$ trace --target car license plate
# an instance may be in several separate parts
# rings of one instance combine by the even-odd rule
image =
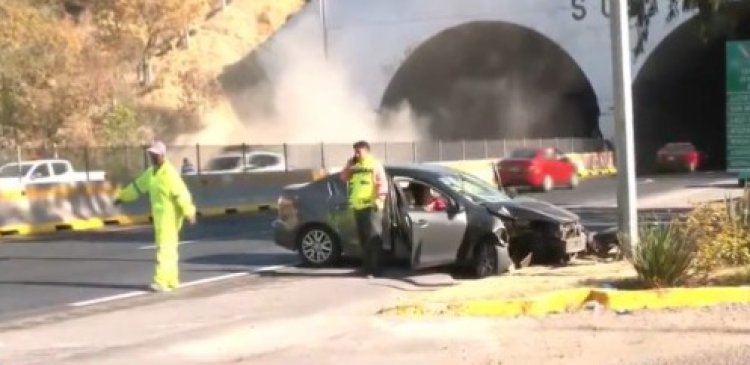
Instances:
[[[667,160],[670,161],[674,161],[675,159],[675,157],[674,156],[671,156],[667,157]]]

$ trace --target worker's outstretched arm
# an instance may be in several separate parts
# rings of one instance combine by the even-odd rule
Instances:
[[[151,178],[153,174],[151,168],[149,168],[137,178],[123,189],[119,192],[115,198],[117,202],[132,202],[138,199],[140,195],[145,194],[149,191]]]

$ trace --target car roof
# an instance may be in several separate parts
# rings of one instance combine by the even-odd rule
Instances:
[[[429,176],[442,175],[448,173],[454,173],[457,171],[447,166],[432,164],[404,163],[406,164],[387,164],[384,166],[387,172],[391,174],[404,174]]]

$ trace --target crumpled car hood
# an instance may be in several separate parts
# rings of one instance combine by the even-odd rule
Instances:
[[[526,197],[518,197],[510,201],[501,204],[517,219],[524,220],[541,220],[559,223],[565,223],[578,222],[581,218],[574,213],[568,210],[550,203]]]

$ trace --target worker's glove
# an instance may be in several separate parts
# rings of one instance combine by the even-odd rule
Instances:
[[[119,199],[115,199],[113,203],[115,206],[119,206],[122,205],[123,201],[122,200],[118,198]]]
[[[196,217],[195,215],[185,216],[185,221],[190,225],[194,225],[196,222]]]

